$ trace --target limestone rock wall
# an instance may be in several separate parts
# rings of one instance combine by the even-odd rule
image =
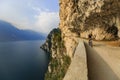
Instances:
[[[61,32],[59,28],[55,29],[53,29],[48,36],[45,43],[40,47],[45,50],[45,51],[50,53],[50,61],[48,66],[48,70],[45,76],[45,80],[62,80],[65,75],[65,73],[66,73],[69,66],[71,62],[71,58],[67,55],[66,56],[66,51],[63,40],[62,40],[61,36]]]
[[[120,0],[59,0],[60,8],[60,24],[59,28],[61,29],[62,35],[63,40],[64,40],[67,52],[67,55],[68,53],[71,57],[73,55],[75,47],[78,42],[77,38],[81,37],[86,38],[88,38],[88,35],[91,34],[93,35],[93,39],[98,40],[110,40],[114,39],[118,37],[118,30],[120,27]]]
[[[61,33],[60,29],[56,28],[52,30],[48,35],[45,42],[41,47],[42,49],[49,53],[54,53],[52,54],[53,56],[55,52],[56,54],[57,53],[57,49],[56,51],[58,40],[61,39]]]

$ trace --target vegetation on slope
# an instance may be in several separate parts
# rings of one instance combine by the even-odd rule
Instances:
[[[67,70],[69,66],[71,61],[70,57],[69,57],[65,54],[66,50],[64,44],[64,43],[61,37],[61,32],[58,28],[58,31],[54,32],[54,35],[53,33],[51,40],[52,38],[51,43],[52,41],[51,52],[50,62],[49,65],[48,70],[45,76],[45,80],[62,80],[64,77]]]

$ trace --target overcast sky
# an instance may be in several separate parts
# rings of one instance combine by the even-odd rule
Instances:
[[[11,23],[17,27],[17,28],[22,29],[29,29],[40,32],[48,34],[53,28],[58,27],[59,21],[59,3],[58,1],[60,0],[0,0],[0,19]]]

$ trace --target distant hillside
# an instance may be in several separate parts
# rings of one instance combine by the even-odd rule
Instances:
[[[0,20],[0,41],[15,41],[28,40],[41,40],[45,39],[45,36],[42,34],[38,33],[34,31],[28,30],[21,30],[16,28],[16,27],[9,23],[4,21]]]

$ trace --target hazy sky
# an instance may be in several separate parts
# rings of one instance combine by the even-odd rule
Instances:
[[[44,33],[49,33],[50,30],[56,27],[58,27],[59,21],[59,3],[58,1],[60,0],[0,0],[0,19],[3,20],[7,21],[15,25],[17,28],[22,29],[30,29]]]

